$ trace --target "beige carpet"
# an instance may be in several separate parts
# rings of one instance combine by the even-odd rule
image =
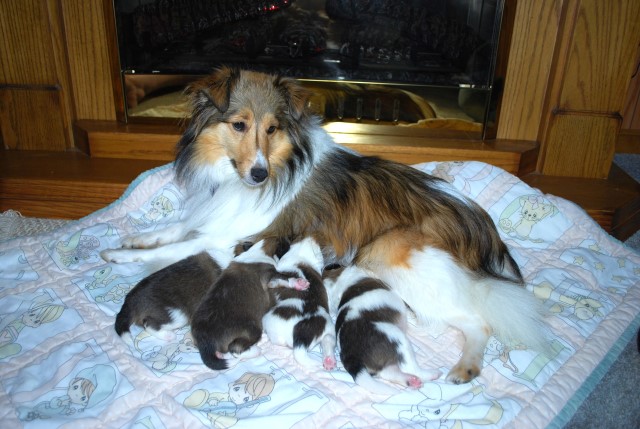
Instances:
[[[0,242],[9,240],[14,238],[39,234],[45,232],[52,231],[70,222],[68,220],[32,218],[23,216],[18,212],[11,209],[0,214]]]

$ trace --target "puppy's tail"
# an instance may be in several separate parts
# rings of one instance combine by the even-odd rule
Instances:
[[[191,333],[195,344],[199,351],[202,360],[205,365],[211,369],[216,370],[223,370],[228,368],[228,362],[223,358],[221,358],[218,342],[211,336],[206,334],[207,326],[202,326],[196,321],[192,321]]]
[[[217,347],[215,341],[198,341],[196,340],[201,358],[204,364],[211,369],[219,371],[224,370],[228,368],[227,360],[221,357],[221,353],[217,351]]]
[[[130,327],[132,323],[131,313],[131,309],[129,304],[126,299],[119,313],[117,314],[115,322],[115,330],[118,335],[122,337],[126,333],[130,333]]]

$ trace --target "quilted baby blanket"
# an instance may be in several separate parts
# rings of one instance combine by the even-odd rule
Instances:
[[[439,378],[416,390],[400,388],[391,396],[373,395],[356,385],[339,363],[336,371],[323,370],[320,350],[312,350],[317,367],[299,367],[288,348],[271,345],[264,335],[258,345],[262,354],[223,371],[212,371],[203,365],[187,326],[177,331],[176,341],[164,342],[133,326],[131,341],[124,341],[114,332],[114,320],[128,291],[145,276],[140,264],[108,264],[98,256],[102,249],[119,247],[122,236],[154,229],[183,217],[185,194],[175,182],[171,164],[142,174],[118,201],[93,214],[50,233],[0,243],[0,420],[2,427],[51,428],[109,427],[114,428],[333,428],[344,427],[509,428],[562,426],[597,381],[591,375],[605,370],[640,325],[640,256],[604,232],[583,210],[566,200],[542,193],[497,167],[477,162],[441,162],[415,166],[448,181],[487,210],[523,271],[528,290],[542,300],[549,313],[544,329],[549,346],[545,354],[492,339],[485,350],[483,374],[468,384],[452,385]],[[426,368],[439,368],[445,375],[461,354],[462,335],[451,328],[436,332],[412,323],[408,332],[420,364]]]

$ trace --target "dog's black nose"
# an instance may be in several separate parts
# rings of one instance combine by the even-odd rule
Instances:
[[[265,168],[255,167],[250,170],[251,177],[256,183],[260,183],[262,182],[267,178],[268,174],[267,170]]]

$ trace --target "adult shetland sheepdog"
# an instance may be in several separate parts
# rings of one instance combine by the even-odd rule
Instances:
[[[460,360],[450,371],[446,379],[455,383],[468,382],[480,373],[485,344],[492,333],[504,340],[517,340],[536,347],[544,343],[539,333],[540,314],[538,301],[524,288],[521,273],[488,214],[474,202],[460,195],[445,182],[408,166],[372,157],[361,156],[334,143],[307,107],[308,92],[291,79],[222,67],[209,76],[191,85],[188,90],[193,109],[192,121],[178,144],[175,168],[178,180],[185,186],[190,196],[185,220],[162,230],[125,238],[122,249],[106,250],[101,256],[112,262],[147,261],[186,257],[207,248],[232,249],[238,240],[283,237],[293,240],[311,235],[321,246],[327,263],[356,264],[369,270],[399,294],[423,322],[450,325],[462,331],[466,339]]]

